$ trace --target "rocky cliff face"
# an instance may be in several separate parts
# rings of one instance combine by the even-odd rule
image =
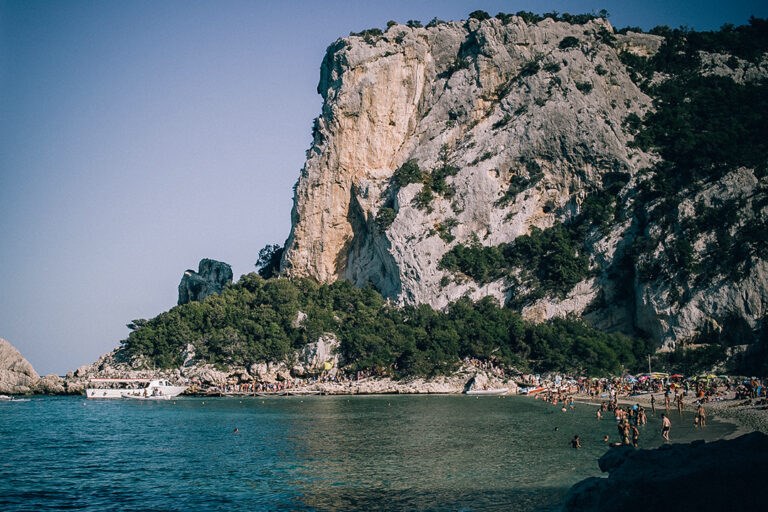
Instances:
[[[19,394],[32,393],[40,377],[29,362],[21,355],[17,349],[4,339],[0,338],[0,394]]]
[[[616,49],[600,41],[601,33],[612,28],[600,19],[580,26],[546,20],[532,26],[517,18],[506,25],[497,20],[452,23],[417,29],[396,25],[372,43],[354,36],[331,45],[323,63],[319,88],[325,102],[307,163],[296,188],[292,230],[284,263],[291,275],[311,276],[323,281],[346,277],[361,285],[371,282],[387,295],[440,306],[470,290],[471,284],[441,286],[437,262],[450,245],[440,237],[436,227],[456,224],[449,234],[458,242],[476,238],[488,245],[510,240],[534,227],[547,227],[573,211],[590,186],[599,186],[601,173],[619,169],[632,171],[647,161],[645,155],[627,151],[627,137],[619,127],[629,112],[643,113],[651,101],[633,84],[619,60]],[[395,170],[408,160],[415,160],[423,171],[450,165],[459,169],[449,181],[453,196],[437,195],[427,209],[415,207],[412,201],[422,186],[416,183],[403,187],[391,198],[390,181]],[[531,182],[503,207],[496,205],[507,193],[512,177]],[[398,215],[384,232],[373,220],[389,202]],[[643,49],[659,44],[655,36],[636,37],[633,44]],[[498,286],[475,293],[503,295]],[[574,37],[573,47],[560,44]]]
[[[210,295],[221,292],[226,285],[232,283],[233,277],[231,266],[225,263],[209,259],[202,259],[199,264],[198,271],[190,270],[185,271],[178,288],[179,292],[178,304],[181,305],[193,301],[199,301]]]
[[[458,244],[490,247],[511,242],[519,236],[569,221],[581,212],[586,197],[603,189],[611,176],[623,176],[615,196],[628,213],[605,229],[587,233],[590,274],[561,297],[545,294],[520,306],[524,316],[537,321],[573,313],[586,316],[602,328],[646,333],[671,346],[679,339],[694,337],[729,315],[741,318],[753,330],[766,312],[766,264],[757,260],[747,275],[735,280],[712,277],[686,287],[684,301],[669,299],[676,285],[664,277],[640,279],[635,268],[629,273],[616,271],[636,239],[655,228],[638,222],[631,212],[640,171],[654,164],[659,156],[630,145],[633,137],[623,126],[632,113],[641,118],[652,108],[652,100],[631,80],[631,72],[620,60],[621,51],[642,57],[655,54],[664,40],[651,34],[615,34],[610,24],[601,18],[577,25],[548,19],[532,24],[513,16],[508,19],[443,23],[425,29],[394,25],[381,35],[364,34],[339,40],[327,49],[318,89],[325,102],[315,125],[314,140],[295,190],[292,225],[281,267],[290,276],[308,276],[324,282],[347,278],[358,285],[371,284],[394,301],[442,306],[466,294],[476,299],[490,294],[507,303],[515,293],[508,277],[480,283],[440,268],[441,257]],[[702,189],[690,192],[688,206],[681,205],[680,218],[694,214],[694,204],[718,202],[733,194],[746,199],[739,203],[747,219],[765,215],[764,192],[756,200],[754,194],[766,180],[743,168]],[[708,73],[724,73],[723,58],[707,58]],[[764,69],[736,70],[738,81],[765,75]],[[693,245],[703,252],[706,236]]]

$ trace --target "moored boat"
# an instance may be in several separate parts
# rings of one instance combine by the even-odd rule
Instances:
[[[0,395],[0,402],[28,402],[31,400],[27,398],[19,398],[6,395]]]
[[[481,389],[471,389],[465,392],[468,395],[504,395],[508,393],[509,389],[505,387],[501,388]]]
[[[92,379],[92,383],[103,384],[107,384],[111,386],[117,385],[120,387],[92,387],[86,389],[86,397],[90,399],[117,399],[126,398],[149,399],[169,399],[177,396],[186,390],[188,386],[175,386],[170,384],[167,380],[157,379],[153,380],[147,379]],[[141,384],[147,384],[141,388],[136,386]]]

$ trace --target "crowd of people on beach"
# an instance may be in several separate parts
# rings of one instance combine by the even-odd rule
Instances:
[[[611,446],[638,446],[642,427],[647,425],[649,412],[655,418],[658,408],[660,413],[660,435],[664,442],[671,442],[672,421],[669,411],[676,410],[681,418],[686,407],[694,407],[693,428],[705,428],[707,424],[707,411],[704,404],[729,398],[742,399],[762,398],[768,403],[768,391],[759,378],[741,378],[709,376],[685,379],[677,375],[656,374],[639,379],[633,378],[590,379],[549,376],[545,379],[529,375],[523,376],[524,383],[539,387],[530,389],[535,398],[560,407],[563,412],[574,410],[575,399],[586,400],[590,403],[599,403],[595,415],[598,422],[611,416],[616,422],[618,441],[611,441],[609,434],[603,437],[604,444]],[[572,448],[580,448],[582,441],[580,435],[574,435],[571,441]]]

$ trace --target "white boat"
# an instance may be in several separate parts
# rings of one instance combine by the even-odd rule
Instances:
[[[119,387],[94,387],[86,389],[86,397],[90,399],[119,399],[124,398],[160,400],[173,398],[184,392],[188,386],[173,386],[167,380],[155,379],[157,380],[141,379],[94,379],[90,382],[104,385],[105,384],[112,386],[119,385]]]
[[[468,395],[504,395],[508,393],[509,389],[505,387],[503,388],[479,389],[471,389],[465,392]]]

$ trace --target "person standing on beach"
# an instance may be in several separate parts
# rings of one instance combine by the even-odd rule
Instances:
[[[655,415],[655,397],[652,393],[651,395],[651,400],[652,414]]]
[[[662,436],[665,441],[670,441],[669,433],[670,431],[671,426],[671,422],[667,416],[665,415],[667,414],[662,414]]]

